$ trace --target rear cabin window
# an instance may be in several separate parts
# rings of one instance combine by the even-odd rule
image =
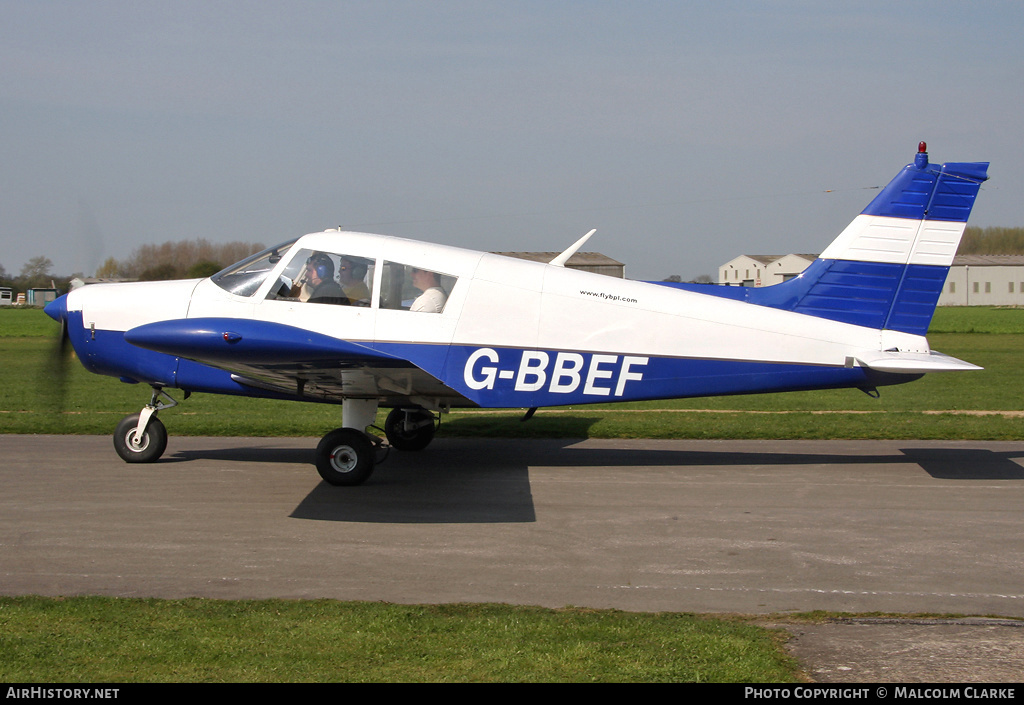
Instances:
[[[380,308],[427,313],[441,313],[456,282],[456,277],[431,270],[394,262],[384,261],[382,278]]]

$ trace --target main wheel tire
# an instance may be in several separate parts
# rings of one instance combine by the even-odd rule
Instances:
[[[140,414],[134,414],[126,417],[119,422],[113,437],[113,441],[116,452],[126,463],[149,463],[154,462],[161,457],[166,448],[168,437],[166,429],[162,423],[155,415],[150,417],[146,429],[138,443],[133,443],[133,438],[139,423]]]
[[[427,447],[435,436],[436,428],[433,414],[423,409],[412,410],[396,408],[389,413],[385,422],[385,433],[391,446],[401,451],[418,451]],[[405,421],[407,413],[411,415],[414,428],[407,430]]]
[[[327,483],[338,486],[354,486],[365,482],[373,472],[375,462],[373,446],[365,433],[349,428],[339,428],[325,435],[318,444],[316,451],[316,466],[319,474]]]

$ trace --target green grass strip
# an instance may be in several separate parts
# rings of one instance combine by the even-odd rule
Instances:
[[[741,622],[670,613],[641,613],[573,608],[553,609],[486,604],[404,605],[329,601],[241,601],[126,599],[99,597],[49,598],[0,598],[0,680],[11,683],[266,682],[792,682],[799,679],[798,667],[782,648],[783,634]]]

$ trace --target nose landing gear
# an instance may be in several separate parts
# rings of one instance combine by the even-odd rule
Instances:
[[[128,415],[120,421],[113,436],[113,441],[116,452],[126,463],[154,463],[165,451],[168,437],[166,429],[156,415],[158,411],[176,406],[177,402],[164,392],[162,388],[154,387],[150,403],[138,414]],[[162,395],[170,403],[164,403],[159,399]]]

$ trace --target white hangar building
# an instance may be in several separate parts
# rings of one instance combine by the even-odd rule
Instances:
[[[724,285],[761,287],[777,284],[797,276],[818,257],[814,254],[789,254],[787,255],[742,255],[720,266],[719,271],[718,283]]]
[[[939,299],[938,305],[961,306],[977,305],[982,306],[1024,306],[1024,255],[956,255],[954,259]]]

